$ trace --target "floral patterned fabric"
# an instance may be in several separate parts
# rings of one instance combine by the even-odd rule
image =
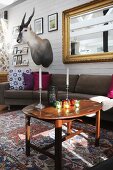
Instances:
[[[24,80],[23,73],[27,73],[27,74],[31,73],[31,70],[29,69],[24,69],[20,68],[22,69],[13,69],[9,70],[9,77],[8,77],[10,85],[10,89],[21,90],[25,89],[24,88]]]

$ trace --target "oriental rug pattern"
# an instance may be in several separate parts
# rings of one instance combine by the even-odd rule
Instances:
[[[26,157],[25,152],[25,117],[22,111],[15,111],[6,113],[0,115],[0,170],[16,170],[21,169],[21,170],[25,169],[30,170],[54,170],[54,162],[55,161],[50,158],[31,149],[31,153],[30,157]],[[82,133],[64,142],[63,143],[63,170],[82,170],[86,167],[90,167],[102,161],[107,159],[112,156],[113,156],[113,149],[111,149],[113,146],[113,132],[103,129],[101,129],[101,134],[100,145],[99,147],[95,147],[95,134],[93,133]],[[38,146],[42,146],[42,147],[46,144],[50,144],[54,139],[54,127],[52,124],[34,119],[33,117],[31,120],[31,142],[37,145]],[[89,124],[84,124],[76,122],[75,122],[73,126],[73,130],[76,130],[77,128],[81,128],[85,130],[90,130],[95,132],[95,126],[93,126]],[[66,129],[65,125],[63,128],[63,134],[65,133]],[[54,153],[54,148],[50,148],[50,152]]]

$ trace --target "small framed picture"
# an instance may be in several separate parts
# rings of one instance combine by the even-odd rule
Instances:
[[[23,47],[22,52],[24,54],[28,54],[28,47]]]
[[[22,52],[22,50],[17,50],[17,53],[15,54],[21,54]]]
[[[14,56],[13,59],[13,65],[15,66],[17,62],[17,56]]]
[[[22,64],[22,55],[18,55],[17,58],[16,65],[18,65]]]
[[[18,48],[19,47],[14,47],[13,49],[13,53],[14,55],[17,54]]]
[[[19,26],[15,26],[14,28],[13,26],[13,33],[12,31],[13,37],[13,38],[17,38],[19,31]]]
[[[42,34],[43,34],[43,18],[37,18],[39,19],[35,19],[34,24],[34,30],[37,35]]]
[[[48,32],[49,32],[53,31],[58,30],[58,13],[53,13],[55,14],[48,15]]]

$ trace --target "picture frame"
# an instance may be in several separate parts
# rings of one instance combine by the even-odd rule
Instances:
[[[37,35],[42,34],[43,34],[43,17],[39,18],[34,20],[34,30]]]
[[[13,28],[13,33],[12,31],[13,38],[17,38],[19,31],[19,27],[21,26],[16,26],[14,27]]]
[[[13,65],[15,66],[17,62],[17,56],[13,56]]]
[[[22,63],[22,55],[18,55],[17,58],[16,65],[21,65]]]
[[[22,50],[17,50],[17,53],[15,54],[21,54],[22,52]]]
[[[18,48],[19,47],[14,47],[13,49],[13,53],[14,55],[17,54]]]
[[[22,54],[28,54],[28,47],[23,47],[22,50]]]
[[[58,30],[58,13],[53,13],[55,14],[48,15],[48,32],[54,31]]]

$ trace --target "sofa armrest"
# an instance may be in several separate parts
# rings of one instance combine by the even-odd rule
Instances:
[[[4,82],[0,83],[0,104],[5,104],[4,93],[4,91],[9,89],[10,85],[9,86],[9,82]]]

